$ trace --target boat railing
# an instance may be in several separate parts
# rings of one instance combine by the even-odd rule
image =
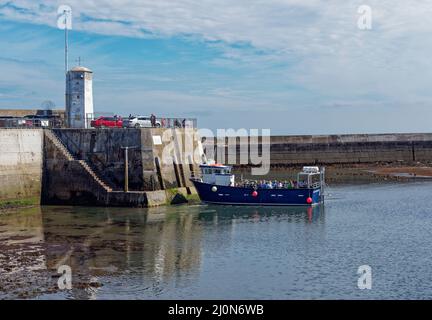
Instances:
[[[198,174],[193,172],[192,171],[190,179],[193,180],[202,180],[202,174]]]
[[[241,180],[236,182],[234,186],[238,187],[258,189],[316,189],[322,187],[322,181],[316,181],[308,183],[307,181],[295,181],[289,180],[289,182],[285,181],[284,182],[280,181],[276,181],[274,184],[273,181],[269,181],[262,183],[256,180]],[[202,181],[203,177],[202,173],[192,172],[190,178],[192,180]],[[270,183],[272,187],[266,187]],[[278,185],[282,184],[282,186]]]
[[[310,188],[320,188],[321,184],[321,182],[317,182],[310,184]]]
[[[309,189],[314,189],[322,187],[320,182],[316,182],[309,185],[305,184],[296,184],[292,185],[289,187],[285,186],[281,187],[277,186],[273,186],[270,188],[264,186],[257,183],[250,182],[248,183],[236,183],[235,186],[239,187],[257,189]],[[192,180],[198,181],[202,181],[202,175],[196,174],[192,174],[190,178]]]

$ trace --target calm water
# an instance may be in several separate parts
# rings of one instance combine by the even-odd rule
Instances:
[[[0,298],[6,298],[131,299],[319,299],[351,298],[355,299],[389,298],[403,299],[432,299],[432,182],[379,184],[333,187],[324,207],[318,207],[313,210],[305,208],[258,208],[207,206],[186,206],[151,209],[94,208],[74,207],[47,207],[28,209],[19,213],[0,216]],[[73,290],[58,292],[56,267],[63,264],[71,265],[73,276]],[[373,278],[372,290],[357,289],[357,267],[366,264],[372,266]]]

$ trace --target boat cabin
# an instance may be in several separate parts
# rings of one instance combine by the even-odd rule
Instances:
[[[202,182],[210,184],[218,185],[223,186],[234,186],[235,181],[235,177],[232,173],[232,167],[218,164],[207,164],[203,165],[200,165],[201,172],[202,176]]]
[[[320,168],[316,166],[307,166],[303,167],[302,171],[298,173],[297,178],[297,184],[299,188],[316,188],[320,187],[324,180],[324,169],[323,167],[321,171]]]

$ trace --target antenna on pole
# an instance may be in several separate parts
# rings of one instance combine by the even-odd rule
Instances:
[[[65,109],[66,113],[65,118],[67,126],[70,126],[70,109],[68,103],[68,72],[69,68],[68,61],[68,29],[72,27],[72,10],[70,6],[62,5],[57,9],[57,13],[61,15],[57,21],[57,25],[59,29],[64,29],[64,44],[65,48],[64,50],[65,86]]]
[[[72,10],[70,6],[66,5],[60,5],[57,10],[57,12],[60,16],[57,21],[57,25],[59,29],[64,29],[64,36],[65,54],[64,58],[65,66],[65,74],[67,74],[68,68],[68,29],[72,29]]]

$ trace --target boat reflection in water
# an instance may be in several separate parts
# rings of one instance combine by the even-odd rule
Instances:
[[[47,298],[71,298],[80,299],[113,298],[119,294],[123,298],[156,298],[177,290],[197,281],[203,271],[203,256],[212,250],[211,240],[216,233],[220,241],[214,245],[228,246],[235,226],[242,222],[265,222],[270,219],[282,219],[292,223],[323,224],[323,206],[309,207],[245,207],[198,205],[142,209],[120,208],[56,207],[42,207],[0,216],[0,238],[2,245],[0,287],[0,297]],[[72,290],[60,291],[56,285],[60,275],[57,271],[61,265],[68,265],[72,271]],[[225,230],[218,228],[222,226],[232,226]],[[248,232],[246,224],[242,232]],[[242,237],[242,233],[236,235]]]
[[[311,207],[300,206],[272,207],[264,207],[236,206],[210,205],[198,215],[201,220],[223,220],[252,219],[259,221],[263,219],[276,218],[281,218],[286,219],[291,222],[303,222],[312,223],[319,220],[323,222],[324,216],[324,204]]]

